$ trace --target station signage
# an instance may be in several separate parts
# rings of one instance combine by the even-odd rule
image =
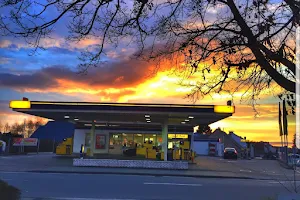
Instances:
[[[38,144],[38,139],[36,138],[13,138],[13,146],[37,146]]]
[[[188,138],[188,134],[168,134],[168,138],[171,139],[175,138],[178,139],[187,139]]]

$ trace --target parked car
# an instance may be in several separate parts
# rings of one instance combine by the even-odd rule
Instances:
[[[276,153],[269,152],[267,153],[265,153],[264,157],[263,155],[263,159],[274,160],[276,160],[278,156],[279,155],[274,154]]]
[[[233,159],[237,159],[238,158],[238,154],[235,148],[225,148],[224,151],[224,159],[231,159],[229,158]]]
[[[300,155],[298,154],[289,154],[288,157],[288,165],[292,166],[296,166],[294,165],[299,166],[300,166]]]

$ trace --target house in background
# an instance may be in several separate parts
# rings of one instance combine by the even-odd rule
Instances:
[[[219,138],[210,138],[210,135],[196,133],[194,136],[194,142],[193,147],[194,145],[194,151],[195,151],[197,155],[207,155],[218,156],[222,156],[223,154],[224,149],[224,145],[221,143]]]
[[[231,135],[226,133],[226,132],[223,131],[219,128],[214,131],[213,132],[209,137],[210,138],[215,138],[220,139],[220,142],[224,144],[224,148],[229,147],[234,148],[240,153],[242,151],[243,147],[242,145],[235,141]]]
[[[242,142],[243,139],[245,139],[240,136],[236,135],[233,131],[229,131],[229,136],[237,143],[243,148],[247,148],[247,143],[246,142]]]

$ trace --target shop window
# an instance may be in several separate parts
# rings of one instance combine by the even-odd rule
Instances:
[[[138,146],[142,146],[144,141],[143,136],[142,134],[134,134],[134,143]]]
[[[110,134],[110,145],[116,145],[117,146],[122,145],[122,134]]]
[[[122,134],[114,133],[110,133],[110,142],[109,153],[114,154],[120,154],[120,155],[122,154],[122,150],[123,144]]]
[[[157,145],[157,141],[156,134],[146,134],[144,135],[145,139],[144,140],[145,142],[152,141],[153,145]]]
[[[123,141],[123,145],[125,145],[127,147],[133,147],[135,146],[133,136],[134,138],[134,134],[127,134],[123,133],[122,135]]]

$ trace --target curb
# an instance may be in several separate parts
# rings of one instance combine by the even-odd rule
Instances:
[[[133,175],[150,176],[163,177],[167,176],[176,177],[181,177],[200,178],[212,178],[231,179],[258,180],[273,180],[269,178],[263,178],[245,177],[230,176],[212,175],[196,175],[178,174],[163,174],[145,173],[133,173],[115,172],[85,172],[67,171],[47,171],[37,170],[33,170],[31,171],[27,171],[25,172],[34,173],[51,173],[70,174],[100,174],[119,175]]]

